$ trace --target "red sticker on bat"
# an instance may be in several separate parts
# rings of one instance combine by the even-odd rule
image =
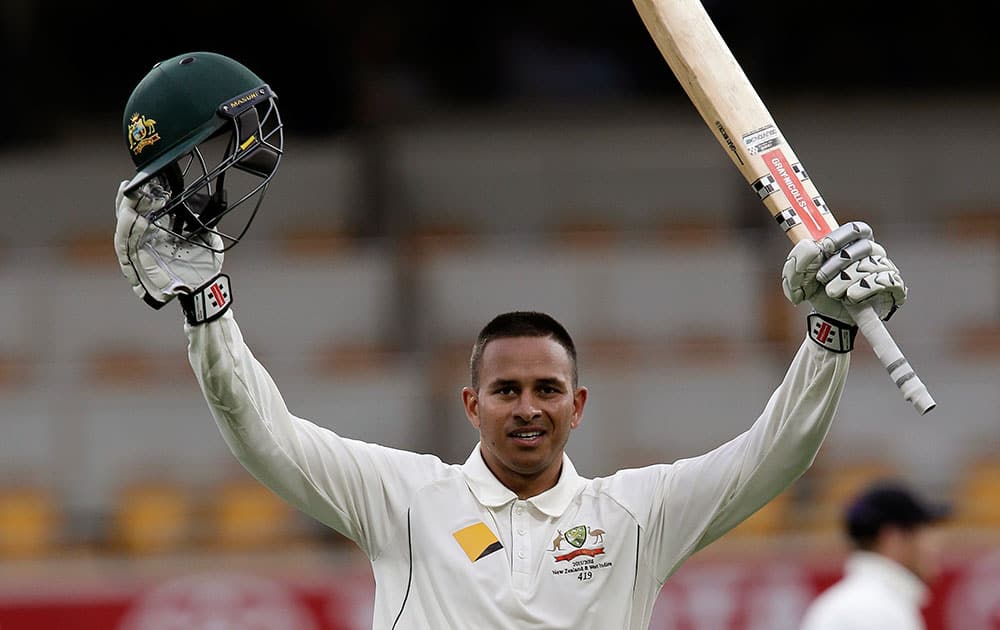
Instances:
[[[774,149],[760,155],[767,167],[789,202],[794,206],[813,239],[817,239],[828,233],[830,229],[813,200],[803,188],[788,161],[780,149]]]

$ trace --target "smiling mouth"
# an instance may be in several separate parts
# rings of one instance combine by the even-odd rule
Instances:
[[[510,433],[509,436],[518,442],[528,444],[534,443],[540,440],[545,434],[545,432],[541,430],[519,430]]]

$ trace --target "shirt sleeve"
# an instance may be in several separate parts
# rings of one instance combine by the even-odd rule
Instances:
[[[705,454],[673,463],[621,471],[610,479],[610,490],[635,516],[646,532],[644,543],[646,553],[656,564],[657,579],[664,582],[690,555],[714,541],[748,517],[784,490],[812,464],[835,414],[846,381],[850,355],[831,353],[806,339],[797,352],[782,382],[769,399],[763,412],[746,432]]]
[[[355,541],[370,558],[375,559],[401,523],[405,528],[408,500],[414,489],[445,473],[449,468],[434,456],[407,452],[342,437],[334,432],[291,414],[271,377],[247,347],[231,311],[218,320],[198,326],[184,326],[189,339],[189,360],[210,409],[225,440],[235,457],[253,476],[293,506]]]

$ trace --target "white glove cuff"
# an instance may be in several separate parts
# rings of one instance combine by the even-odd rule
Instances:
[[[807,318],[807,327],[809,338],[819,345],[835,353],[847,353],[854,349],[854,342],[859,328],[813,311]]]
[[[222,316],[231,306],[233,298],[228,275],[220,273],[190,294],[179,294],[178,298],[188,323],[192,325],[197,325],[212,321]]]

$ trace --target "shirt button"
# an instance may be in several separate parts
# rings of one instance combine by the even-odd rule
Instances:
[[[522,552],[518,552],[518,556],[520,559],[524,559],[525,558],[525,554],[522,550]]]
[[[519,506],[515,508],[515,512],[516,514],[520,514],[523,512],[523,508]]]
[[[522,536],[525,535],[526,531],[524,529],[520,529],[516,531],[518,532],[517,533]]]

